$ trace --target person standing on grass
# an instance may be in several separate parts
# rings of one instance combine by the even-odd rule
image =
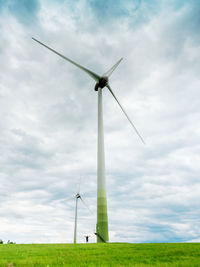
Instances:
[[[89,239],[90,236],[86,235],[85,237],[86,239],[86,243],[88,243]]]

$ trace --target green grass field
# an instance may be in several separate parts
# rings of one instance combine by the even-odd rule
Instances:
[[[184,243],[162,244],[155,243],[153,244],[139,244],[117,243],[111,243],[109,244],[79,244],[75,245],[71,244],[32,244],[28,245],[8,244],[0,245],[0,266],[44,266],[48,267],[61,266],[133,266],[139,267],[146,266],[200,266],[200,243]]]

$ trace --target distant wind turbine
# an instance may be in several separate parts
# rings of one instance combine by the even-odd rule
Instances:
[[[80,190],[75,196],[76,201],[75,210],[75,216],[74,231],[74,244],[78,243],[77,242],[77,220],[78,204],[78,200],[80,199],[85,206],[89,209],[83,200],[81,195],[80,194]]]
[[[62,202],[64,203],[75,199],[75,208],[74,225],[74,236],[73,241],[75,245],[77,242],[77,227],[78,211],[78,200],[81,200],[82,202],[85,206],[90,212],[91,214],[92,212],[88,206],[83,199],[80,192],[80,184],[79,182],[78,191],[74,196],[68,198],[60,199],[56,200],[55,202],[59,203]]]
[[[97,242],[101,243],[102,242],[109,242],[108,227],[107,204],[106,192],[105,169],[104,145],[103,121],[102,95],[102,89],[106,86],[114,98],[132,126],[139,137],[143,143],[145,143],[142,137],[127,114],[117,98],[110,87],[108,79],[119,64],[122,59],[118,60],[116,64],[113,65],[111,69],[110,69],[102,75],[99,75],[92,71],[84,67],[68,58],[46,45],[34,38],[32,39],[48,49],[64,59],[68,61],[82,70],[87,73],[90,77],[94,79],[96,83],[95,88],[94,86],[95,91],[98,91],[98,143],[97,148],[98,146],[97,161],[97,223],[96,228]],[[78,201],[78,196],[77,199]]]

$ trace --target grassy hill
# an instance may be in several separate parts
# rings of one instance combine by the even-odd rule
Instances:
[[[153,244],[139,244],[117,243],[111,243],[109,244],[79,244],[75,245],[71,244],[32,244],[28,245],[8,244],[0,245],[0,267],[7,266],[11,267],[14,266],[44,266],[48,267],[63,266],[107,266],[111,266],[115,267],[120,266],[134,266],[138,267],[147,266],[159,266],[163,267],[174,266],[200,266],[200,243],[184,243],[162,244],[155,243]]]

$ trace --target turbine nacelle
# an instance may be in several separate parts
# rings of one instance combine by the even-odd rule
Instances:
[[[102,76],[96,84],[94,90],[97,91],[98,91],[98,88],[103,88],[108,85],[108,77],[104,76]]]

